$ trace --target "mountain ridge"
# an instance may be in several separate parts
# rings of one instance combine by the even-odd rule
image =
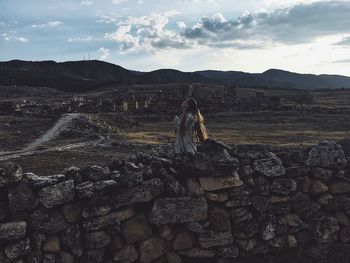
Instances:
[[[350,77],[333,74],[303,74],[277,69],[270,69],[260,73],[251,73],[240,71],[203,70],[201,71],[185,72],[173,69],[160,69],[148,72],[129,70],[118,65],[111,63],[97,60],[56,62],[52,60],[38,61],[11,60],[0,62],[0,85],[24,85],[36,87],[49,87],[64,91],[84,91],[112,84],[125,84],[129,83],[146,84],[185,83],[191,82],[196,83],[212,84],[235,85],[245,87],[256,87],[311,90],[320,89],[331,89],[350,88]]]

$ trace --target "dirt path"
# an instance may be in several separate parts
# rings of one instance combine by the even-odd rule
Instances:
[[[0,161],[7,161],[12,159],[16,159],[21,157],[31,155],[54,151],[64,151],[72,149],[79,148],[96,145],[100,145],[106,139],[103,135],[98,139],[84,142],[76,143],[47,148],[41,149],[36,149],[40,146],[58,137],[60,133],[67,129],[73,120],[83,117],[81,114],[72,113],[74,114],[65,114],[56,122],[54,126],[50,129],[43,135],[30,144],[25,148],[23,150],[6,152],[0,152]]]

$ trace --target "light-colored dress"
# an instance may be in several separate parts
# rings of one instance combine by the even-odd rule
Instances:
[[[175,146],[175,153],[196,153],[197,151],[196,145],[193,139],[195,130],[195,118],[193,114],[191,113],[185,113],[187,114],[182,114],[179,119],[179,117],[175,117],[175,129],[176,133]],[[185,121],[185,134],[182,136],[180,133],[180,129],[182,118],[186,118]]]

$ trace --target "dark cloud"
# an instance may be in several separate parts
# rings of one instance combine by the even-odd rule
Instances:
[[[247,13],[235,19],[227,20],[221,15],[217,15],[210,18],[203,18],[195,25],[191,28],[187,29],[183,34],[186,38],[194,40],[199,40],[203,43],[224,43],[228,44],[232,41],[239,40],[255,40],[265,42],[272,41],[286,44],[305,43],[309,42],[318,37],[342,33],[350,33],[350,2],[340,1],[323,1],[310,4],[301,4],[288,8],[280,9],[270,12]]]

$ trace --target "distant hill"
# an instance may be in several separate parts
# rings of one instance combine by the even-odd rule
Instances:
[[[348,77],[337,75],[323,75],[305,74],[301,74],[275,69],[270,69],[260,74],[256,73],[254,74],[236,71],[201,71],[195,72],[209,79],[212,83],[221,84],[229,84],[245,86],[254,86],[278,88],[311,90],[320,89],[327,89],[350,88],[350,77]]]
[[[162,69],[154,71],[153,71],[139,76],[138,81],[138,83],[143,84],[151,84],[156,83],[160,84],[167,83],[184,83],[188,82],[199,83],[206,83],[211,82],[206,77],[196,73],[181,72],[181,71],[170,69]]]
[[[113,83],[122,83],[135,82],[137,77],[131,72],[119,66],[109,63],[101,61],[75,61],[58,63],[53,61],[42,61],[36,62],[16,60],[14,60],[7,62],[0,62],[0,85],[24,85],[36,87],[49,87],[64,91],[83,91],[92,89],[103,85],[107,85]]]
[[[214,84],[237,85],[244,87],[261,87],[291,89],[313,90],[318,89],[329,89],[350,88],[350,77],[335,75],[327,75],[301,74],[275,69],[271,69],[261,73],[249,73],[237,71],[218,71],[212,70],[192,72],[186,72],[170,69],[162,69],[149,72],[144,72],[128,70],[120,66],[105,62],[96,60],[88,61],[76,61],[62,62],[58,63],[54,61],[29,61],[14,60],[6,62],[0,62],[0,85],[22,85],[36,87],[48,87],[63,91],[76,92],[89,90],[103,86],[113,84],[124,84],[128,83],[151,84],[180,83],[201,83]]]

